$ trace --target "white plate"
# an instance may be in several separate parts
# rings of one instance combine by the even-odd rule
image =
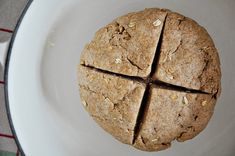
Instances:
[[[7,80],[7,94],[9,102],[9,110],[14,128],[21,147],[27,156],[104,156],[108,155],[117,156],[121,155],[130,156],[151,156],[155,155],[162,156],[167,156],[171,155],[180,156],[186,155],[195,156],[218,156],[233,155],[235,152],[235,135],[233,132],[235,128],[235,107],[234,103],[235,99],[235,83],[234,79],[235,73],[235,54],[234,50],[235,32],[234,10],[235,2],[234,0],[151,0],[146,1],[142,0],[65,0],[34,0],[23,19],[17,33],[11,51],[10,60],[8,68],[8,75],[5,75]],[[120,143],[106,133],[90,118],[81,105],[77,85],[77,77],[76,68],[79,61],[79,57],[85,43],[89,42],[97,29],[112,21],[116,17],[132,11],[142,10],[147,7],[157,7],[168,8],[183,14],[194,19],[207,29],[214,40],[219,52],[221,60],[223,78],[222,79],[222,94],[217,103],[215,113],[208,126],[203,132],[194,139],[183,143],[173,143],[172,148],[161,152],[153,153],[142,152],[131,147]]]

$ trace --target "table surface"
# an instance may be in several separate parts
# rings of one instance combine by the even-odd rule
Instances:
[[[11,36],[16,24],[19,17],[22,11],[28,0],[0,0],[0,43],[10,40]],[[8,121],[6,113],[4,95],[3,69],[1,65],[0,67],[0,156],[11,156],[20,155],[11,132]]]

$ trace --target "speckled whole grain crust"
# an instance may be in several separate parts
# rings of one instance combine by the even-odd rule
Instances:
[[[125,144],[129,144],[140,150],[147,151],[159,151],[170,147],[173,140],[184,141],[193,138],[205,128],[213,113],[215,104],[221,89],[221,77],[219,56],[212,40],[206,30],[192,20],[179,14],[167,10],[159,9],[145,9],[144,11],[136,12],[127,14],[116,19],[114,21],[98,31],[92,41],[86,45],[82,53],[78,73],[79,86],[81,99],[85,108],[97,123],[106,131]]]
[[[157,88],[155,86],[150,89],[150,93],[146,111],[142,121],[139,133],[137,138],[135,141],[134,146],[139,149],[147,151],[157,151],[165,149],[171,146],[171,142],[174,140],[183,141],[193,138],[205,128],[213,113],[214,108],[215,104],[215,100],[212,95],[204,94],[197,94],[181,92],[163,89]]]
[[[154,78],[168,83],[188,88],[200,90],[208,93],[219,94],[220,92],[220,81],[221,77],[220,64],[218,53],[211,38],[205,29],[198,24],[193,20],[183,16],[177,13],[168,12],[164,28],[163,35],[163,40],[161,45],[160,54],[157,71],[154,75]]]
[[[87,44],[82,53],[81,60],[81,64],[87,65],[113,72],[133,76],[147,77],[151,71],[151,67],[155,53],[157,44],[159,39],[163,24],[166,15],[166,11],[158,9],[145,9],[144,11],[136,12],[127,14],[116,19],[111,23],[97,31],[91,43]]]
[[[97,123],[105,130],[111,134],[117,139],[122,142],[128,144],[132,144],[132,143],[136,121],[145,87],[145,85],[140,83],[124,79],[123,78],[98,72],[94,69],[87,68],[79,65],[79,84],[81,99],[83,104],[85,108]]]

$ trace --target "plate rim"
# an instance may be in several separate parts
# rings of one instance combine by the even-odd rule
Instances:
[[[12,117],[10,107],[8,92],[8,82],[9,66],[11,58],[12,49],[14,44],[15,39],[17,35],[18,30],[29,8],[34,0],[27,0],[27,2],[24,8],[21,13],[19,18],[17,22],[11,38],[10,41],[6,56],[5,66],[4,71],[4,88],[5,104],[7,116],[9,123],[11,131],[14,137],[15,142],[20,153],[24,156],[26,155],[21,145],[16,133],[12,119]]]

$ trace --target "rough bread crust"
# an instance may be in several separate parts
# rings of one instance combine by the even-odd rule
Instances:
[[[205,29],[199,25],[193,20],[176,13],[169,12],[167,16],[164,28],[163,34],[163,38],[160,51],[160,55],[157,70],[154,75],[154,78],[168,83],[189,88],[200,90],[209,93],[216,94],[220,94],[220,81],[221,77],[220,64],[218,53],[211,38]]]
[[[127,14],[116,19],[111,23],[97,31],[94,38],[91,43],[87,44],[82,53],[81,60],[81,64],[83,64],[109,71],[122,74],[133,76],[147,77],[150,74],[152,62],[155,55],[156,48],[160,35],[165,18],[167,12],[159,9],[145,9],[144,11],[136,12]]]
[[[212,95],[202,94],[197,94],[181,92],[151,87],[146,111],[142,121],[140,131],[134,145],[136,148],[147,151],[157,151],[162,150],[168,148],[173,140],[184,141],[193,138],[205,128],[213,113],[214,107],[216,102]]]
[[[78,71],[78,78],[81,98],[85,108],[97,123],[106,131],[112,135],[121,142],[132,145],[136,148],[146,151],[159,151],[170,147],[173,140],[184,141],[193,138],[205,128],[213,113],[216,100],[220,94],[221,86],[221,76],[219,56],[212,40],[206,30],[192,20],[179,14],[167,10],[159,9],[145,9],[144,11],[136,12],[127,14],[116,19],[114,21],[98,31],[91,43],[86,45],[82,53],[81,60]]]
[[[85,108],[97,123],[106,131],[111,134],[117,139],[122,142],[128,144],[132,144],[132,143],[136,121],[145,87],[145,85],[140,83],[124,79],[119,77],[98,72],[96,70],[87,68],[79,65],[79,84],[81,99],[83,104]]]

